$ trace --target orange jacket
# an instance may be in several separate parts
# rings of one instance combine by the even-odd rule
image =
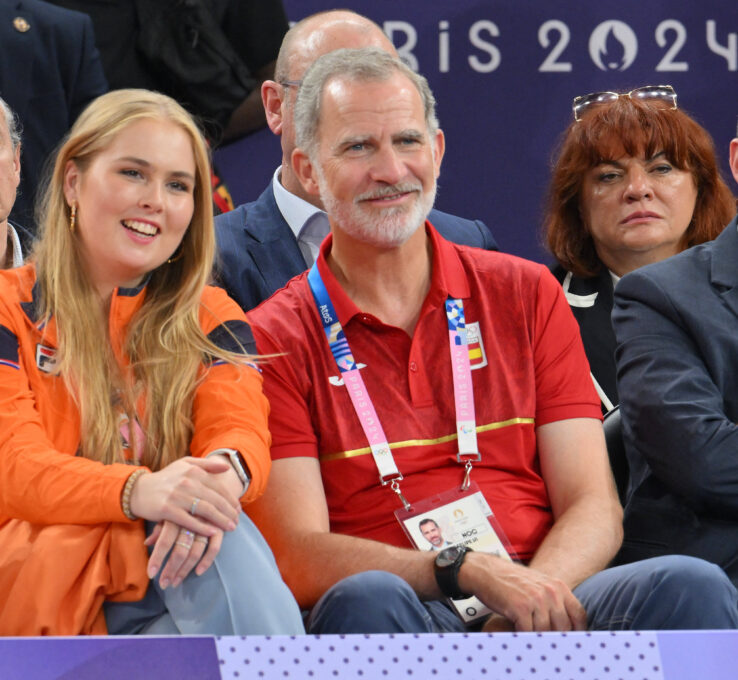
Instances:
[[[121,509],[121,493],[128,476],[137,468],[124,464],[107,465],[77,456],[80,442],[79,412],[62,379],[48,370],[57,343],[54,319],[42,328],[36,317],[37,291],[33,264],[21,268],[0,272],[0,546],[0,635],[104,633],[103,600],[134,601],[143,597],[147,584],[143,521],[128,521]],[[241,503],[248,503],[264,491],[269,470],[268,404],[261,391],[261,376],[256,370],[218,362],[203,370],[204,376],[196,389],[192,414],[194,433],[189,449],[192,456],[203,456],[218,448],[238,449],[247,463],[253,479]],[[208,287],[203,293],[200,311],[201,328],[208,334],[225,322],[238,333],[250,334],[242,311],[222,290]],[[129,320],[144,301],[144,287],[134,290],[115,289],[111,304],[109,322],[112,343],[120,346]]]

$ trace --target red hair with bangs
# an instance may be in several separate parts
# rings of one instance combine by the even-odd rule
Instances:
[[[736,206],[732,193],[720,176],[712,139],[708,132],[683,111],[670,108],[666,102],[654,100],[644,101],[622,96],[615,100],[594,106],[577,122],[572,122],[564,134],[553,169],[549,193],[545,234],[548,247],[562,266],[579,277],[595,276],[603,266],[596,252],[592,237],[582,221],[579,210],[580,194],[585,174],[602,161],[614,160],[624,155],[649,158],[661,152],[676,168],[690,172],[697,188],[697,197],[692,219],[680,243],[681,250],[715,238],[734,215]]]

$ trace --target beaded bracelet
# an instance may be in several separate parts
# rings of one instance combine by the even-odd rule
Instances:
[[[132,513],[130,504],[133,488],[138,478],[142,475],[148,472],[146,469],[138,469],[131,474],[127,480],[123,489],[121,500],[121,505],[124,515],[130,520],[134,520],[139,519]]]

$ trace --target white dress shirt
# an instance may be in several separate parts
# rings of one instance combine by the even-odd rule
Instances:
[[[12,248],[12,267],[20,267],[23,263],[23,255],[19,238],[15,230],[12,225],[8,222],[8,246]]]
[[[323,211],[301,198],[291,193],[283,187],[279,179],[281,166],[274,173],[272,182],[275,200],[279,209],[295,236],[299,247],[307,266],[311,267],[317,257],[321,243],[330,230],[327,214]]]

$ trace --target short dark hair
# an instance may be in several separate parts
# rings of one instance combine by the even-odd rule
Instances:
[[[419,522],[419,528],[422,532],[422,528],[425,524],[432,523],[437,527],[439,526],[437,522],[434,519],[430,518],[425,518]]]
[[[572,122],[565,132],[552,171],[545,224],[545,235],[547,246],[562,266],[576,275],[586,277],[594,276],[603,266],[596,252],[593,240],[582,221],[579,210],[581,188],[586,172],[604,159],[613,157],[613,151],[634,156],[644,152],[647,159],[660,151],[678,168],[692,174],[698,192],[692,219],[680,243],[680,250],[716,238],[735,213],[735,200],[729,188],[720,176],[713,141],[709,133],[686,113],[658,100],[643,101],[622,96],[615,100],[595,106],[578,121]]]

